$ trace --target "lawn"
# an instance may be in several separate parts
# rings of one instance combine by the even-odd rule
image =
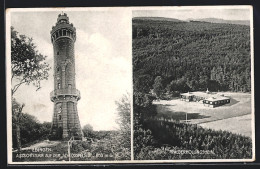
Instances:
[[[252,120],[251,98],[251,94],[247,93],[243,93],[221,92],[226,96],[231,98],[230,104],[224,105],[219,107],[213,108],[203,106],[203,104],[196,102],[186,102],[179,99],[154,101],[154,103],[157,107],[157,113],[158,111],[157,118],[166,118],[174,120],[178,120],[182,121],[186,119],[186,112],[187,114],[187,118],[191,124],[198,124],[204,127],[219,130],[225,130],[244,135],[248,136],[252,136],[251,122]]]

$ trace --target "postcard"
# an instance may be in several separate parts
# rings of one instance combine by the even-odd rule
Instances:
[[[87,8],[11,8],[6,10],[6,72],[7,98],[7,134],[8,164],[68,164],[153,163],[198,162],[250,162],[255,160],[254,78],[253,33],[253,10],[251,6],[187,6],[183,7],[113,7]]]

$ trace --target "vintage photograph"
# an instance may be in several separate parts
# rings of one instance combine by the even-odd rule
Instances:
[[[131,13],[118,8],[114,10],[107,8],[94,9],[82,8],[63,8],[59,9],[7,9],[7,53],[6,57],[7,73],[7,95],[8,151],[8,162],[51,162],[84,161],[122,161],[131,159],[131,109],[132,77],[131,34]]]
[[[220,6],[218,7],[189,7],[137,9],[132,11],[132,40],[133,86],[133,101],[134,131],[133,142],[134,160],[149,162],[167,161],[189,160],[212,161],[254,161],[255,157],[254,152],[254,122],[253,57],[252,6]]]
[[[249,6],[184,6],[182,7],[117,7],[83,8],[12,8],[6,10],[6,72],[8,164],[63,164],[72,163],[76,164],[131,163],[166,163],[189,162],[250,162],[255,161],[254,77],[253,32],[253,8]]]

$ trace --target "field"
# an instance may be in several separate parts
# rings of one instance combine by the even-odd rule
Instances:
[[[224,130],[250,137],[252,136],[252,131],[251,124],[252,120],[251,107],[251,94],[247,93],[243,93],[221,92],[226,96],[230,97],[231,101],[229,104],[214,108],[206,107],[202,104],[197,102],[186,102],[179,99],[154,101],[153,103],[157,106],[157,118],[166,118],[175,120],[186,121],[186,112],[187,114],[188,123],[197,124],[205,128],[209,128],[217,130]]]

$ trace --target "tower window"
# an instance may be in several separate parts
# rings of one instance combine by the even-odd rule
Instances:
[[[58,83],[58,89],[60,89],[60,83]]]
[[[60,106],[58,114],[60,114],[62,111],[62,107]]]
[[[57,55],[59,55],[59,52],[57,52]]]
[[[61,115],[59,115],[59,120],[61,120]]]
[[[63,36],[66,36],[66,30],[63,30]]]

